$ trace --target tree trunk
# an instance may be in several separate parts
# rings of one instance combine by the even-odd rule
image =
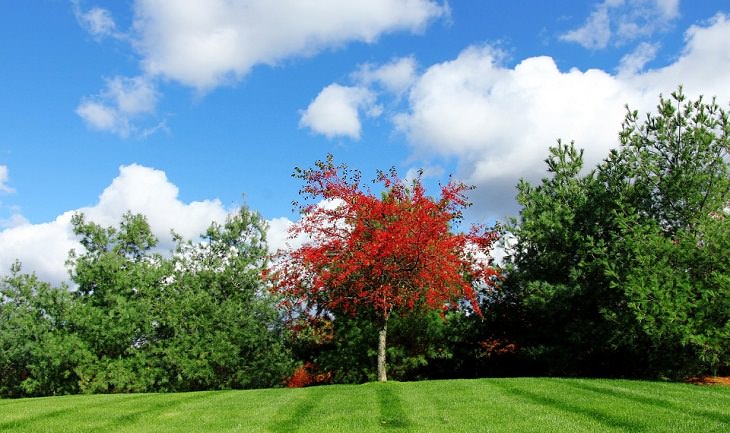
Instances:
[[[377,368],[378,382],[387,382],[386,363],[386,348],[387,326],[387,316],[383,321],[382,327],[379,329],[378,338],[378,347]]]

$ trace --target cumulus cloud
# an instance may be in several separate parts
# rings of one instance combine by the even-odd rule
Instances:
[[[380,114],[380,108],[374,104],[375,98],[373,93],[365,87],[350,87],[337,84],[331,84],[323,89],[302,113],[300,120],[300,126],[309,128],[313,131],[324,135],[329,138],[340,136],[349,137],[356,140],[360,138],[361,129],[360,112],[364,111],[371,116],[376,116]]]
[[[127,34],[119,32],[110,13],[106,9],[96,8],[84,11],[76,0],[71,3],[80,25],[98,39],[109,36],[129,41],[139,57],[143,73],[137,78],[116,77],[107,81],[106,88],[100,94],[83,99],[75,111],[92,128],[127,137],[134,131],[136,118],[152,114],[158,97],[154,83],[161,80],[171,80],[193,88],[200,94],[222,85],[230,84],[242,78],[256,65],[275,65],[288,58],[314,55],[325,49],[337,48],[351,42],[373,43],[383,34],[399,31],[421,32],[431,21],[449,15],[448,4],[430,0],[322,0],[314,2],[283,0],[134,0],[134,19],[132,27]],[[331,134],[352,136],[357,127],[350,110],[346,119],[349,123],[343,132],[335,129]],[[397,85],[398,76],[384,77],[390,85]],[[125,98],[134,100],[131,107],[122,105]],[[140,136],[144,137],[156,128],[146,128]]]
[[[36,224],[23,224],[0,231],[0,243],[4,246],[0,251],[0,275],[6,275],[15,261],[20,260],[25,272],[34,272],[41,278],[49,282],[58,283],[67,280],[67,273],[64,263],[70,249],[80,246],[73,235],[70,223],[72,212],[67,212],[48,223]]]
[[[22,264],[24,271],[36,273],[41,279],[57,284],[68,280],[68,271],[65,262],[71,249],[82,251],[82,247],[73,232],[71,218],[77,212],[84,213],[88,220],[104,226],[116,226],[125,212],[141,213],[146,216],[152,231],[160,242],[157,248],[164,253],[174,248],[171,230],[187,239],[196,239],[213,222],[223,223],[233,209],[226,209],[218,199],[184,203],[179,198],[179,188],[169,180],[163,171],[139,165],[120,166],[118,176],[103,190],[95,204],[64,212],[51,222],[32,224],[14,208],[10,218],[0,220],[0,276],[8,274],[12,264],[18,259]],[[286,217],[268,219],[267,237],[269,250],[272,254],[278,251],[300,247],[307,239],[302,236],[291,238],[289,230],[294,223]],[[336,205],[325,200],[320,206],[331,207]]]
[[[374,42],[384,33],[399,31],[420,32],[430,21],[448,14],[448,7],[431,0],[357,0],[345,2],[337,0],[323,0],[312,2],[276,0],[229,1],[223,0],[137,0],[134,5],[135,13],[134,27],[137,38],[135,46],[142,55],[143,67],[147,73],[171,79],[203,91],[234,81],[247,74],[257,64],[273,65],[288,57],[313,55],[324,49],[340,46],[351,41]]]
[[[281,217],[268,220],[267,240],[269,252],[273,254],[281,251],[285,251],[295,249],[301,246],[306,242],[306,238],[303,236],[292,237],[289,231],[295,223],[286,217]]]
[[[179,200],[179,188],[168,180],[165,172],[135,164],[120,167],[119,174],[101,194],[98,201],[94,206],[80,209],[91,220],[104,225],[116,224],[126,210],[146,215],[152,230],[163,241],[170,241],[169,229],[173,229],[185,238],[193,238],[200,234],[213,221],[224,222],[227,212],[219,200],[207,200],[184,203]]]
[[[194,238],[204,231],[212,221],[223,222],[228,212],[219,200],[208,200],[185,203],[178,198],[179,188],[169,181],[164,172],[139,165],[120,166],[118,175],[101,194],[96,204],[64,212],[51,222],[32,224],[17,214],[15,224],[0,232],[0,275],[8,272],[11,264],[17,259],[23,263],[24,270],[36,272],[42,279],[56,283],[67,280],[67,271],[64,264],[71,248],[81,249],[70,224],[72,215],[77,212],[82,212],[92,221],[105,226],[118,224],[122,215],[127,211],[145,214],[153,232],[161,241],[160,247],[166,251],[174,245],[170,233],[171,229],[187,238]]]
[[[383,65],[377,65],[369,63],[360,65],[357,70],[350,74],[350,78],[355,84],[351,86],[345,86],[335,83],[327,85],[300,115],[300,127],[306,127],[315,132],[330,138],[341,136],[358,140],[362,132],[361,114],[371,117],[380,116],[385,110],[382,104],[378,104],[378,98],[384,94],[388,94],[394,97],[396,102],[400,101],[402,95],[412,86],[416,79],[416,60],[412,57],[405,57],[395,59]]]
[[[0,193],[11,193],[15,190],[8,185],[9,178],[8,169],[6,165],[0,165]]]
[[[501,66],[490,47],[471,47],[462,52],[455,60],[432,66],[421,77],[409,95],[410,111],[395,118],[397,127],[405,133],[417,152],[447,156],[459,156],[461,174],[467,181],[487,188],[502,201],[512,202],[517,177],[526,175],[531,178],[541,171],[546,148],[559,136],[577,140],[579,145],[587,147],[585,156],[594,162],[601,157],[609,142],[613,142],[628,94],[610,74],[597,70],[560,72],[551,57],[527,58],[511,69]]]
[[[656,32],[666,29],[679,15],[679,0],[605,0],[597,5],[581,27],[567,32],[560,36],[561,40],[577,43],[586,48],[593,49],[599,49],[606,48],[612,41],[618,45],[623,44],[638,38],[650,36]]]
[[[93,96],[84,98],[76,109],[76,113],[92,128],[117,134],[122,137],[127,137],[137,129],[131,121],[141,115],[154,113],[159,97],[155,84],[151,78],[142,76],[132,78],[117,76],[106,80],[105,88],[98,94]]]
[[[303,245],[312,241],[312,238],[305,234],[300,233],[294,236],[290,231],[296,223],[285,217],[271,219],[267,221],[268,226],[267,237],[269,252],[273,254],[298,248]],[[341,199],[323,199],[316,204],[317,207],[327,210],[333,210],[345,204]],[[344,225],[344,220],[337,223]]]
[[[513,67],[503,66],[499,52],[485,45],[466,48],[456,59],[430,66],[418,78],[408,94],[408,109],[395,117],[396,126],[407,138],[416,154],[423,157],[436,156],[455,157],[459,164],[458,175],[467,182],[479,186],[472,198],[477,211],[499,218],[516,212],[515,186],[520,176],[535,182],[545,175],[544,159],[557,138],[576,141],[577,146],[585,149],[586,166],[590,167],[597,163],[618,143],[617,134],[625,113],[624,104],[645,112],[654,109],[660,93],[667,95],[683,83],[688,96],[715,95],[721,100],[730,100],[730,75],[717,72],[730,69],[730,54],[724,41],[730,40],[730,18],[720,13],[704,26],[692,26],[686,33],[685,49],[677,60],[666,67],[645,71],[638,69],[639,60],[625,62],[623,74],[613,74],[597,69],[560,71],[551,57],[533,57],[525,59]]]

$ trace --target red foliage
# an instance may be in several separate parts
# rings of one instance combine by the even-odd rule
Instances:
[[[303,217],[292,229],[291,236],[305,236],[311,241],[295,250],[282,253],[266,275],[272,280],[275,290],[284,295],[287,306],[300,305],[303,311],[319,310],[345,312],[354,314],[365,309],[376,312],[385,322],[392,311],[404,312],[424,307],[436,309],[454,308],[460,299],[468,300],[476,312],[480,314],[475,286],[491,287],[498,274],[492,266],[487,254],[498,234],[481,226],[475,226],[465,233],[452,233],[452,226],[461,220],[462,211],[468,204],[465,195],[466,185],[454,181],[442,186],[440,199],[428,197],[419,177],[409,184],[402,181],[393,169],[388,173],[380,172],[374,182],[382,184],[385,192],[377,195],[361,187],[359,172],[348,170],[346,166],[334,166],[331,155],[325,162],[319,161],[314,169],[296,171],[295,176],[305,181],[301,194],[312,202],[301,207]]]
[[[332,372],[318,372],[317,368],[314,364],[307,362],[297,368],[292,375],[286,381],[286,386],[289,388],[299,388],[314,385],[318,385],[331,383],[332,379]]]
[[[294,372],[291,377],[286,380],[286,386],[289,388],[299,388],[307,386],[311,383],[311,377],[305,366],[301,364]]]
[[[517,348],[515,344],[491,338],[479,342],[479,344],[484,351],[484,356],[488,358],[495,355],[499,355],[510,354],[516,352]]]
[[[712,376],[701,376],[697,377],[691,377],[687,379],[688,382],[693,384],[700,385],[713,385],[730,386],[730,377]]]

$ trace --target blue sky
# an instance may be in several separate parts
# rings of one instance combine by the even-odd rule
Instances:
[[[81,210],[102,224],[114,224],[125,210],[145,213],[166,247],[170,228],[191,237],[244,201],[271,222],[272,245],[281,247],[287,226],[298,217],[291,209],[300,185],[291,175],[294,166],[307,167],[328,153],[371,177],[376,170],[395,166],[402,175],[423,167],[430,185],[447,179],[449,174],[476,186],[469,220],[489,223],[516,213],[514,186],[521,177],[536,181],[543,177],[546,149],[560,137],[586,149],[587,162],[594,165],[614,146],[626,103],[643,111],[653,109],[660,93],[667,94],[683,84],[688,95],[715,95],[726,108],[730,97],[730,5],[726,0],[509,1],[367,0],[306,2],[293,0],[130,0],[126,1],[38,0],[4,2],[0,16],[0,112],[0,275],[17,258],[42,277],[57,282],[65,278],[64,260],[68,249],[77,246],[69,227],[70,214]]]

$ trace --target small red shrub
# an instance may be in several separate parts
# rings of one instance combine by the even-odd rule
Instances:
[[[299,388],[313,385],[317,385],[331,383],[332,379],[332,372],[320,372],[316,366],[316,365],[310,362],[306,362],[298,367],[290,377],[285,381],[287,388]]]
[[[514,343],[511,343],[492,338],[487,339],[482,341],[478,344],[484,349],[484,356],[488,358],[492,356],[499,355],[503,355],[513,353],[516,351],[517,347]]]

